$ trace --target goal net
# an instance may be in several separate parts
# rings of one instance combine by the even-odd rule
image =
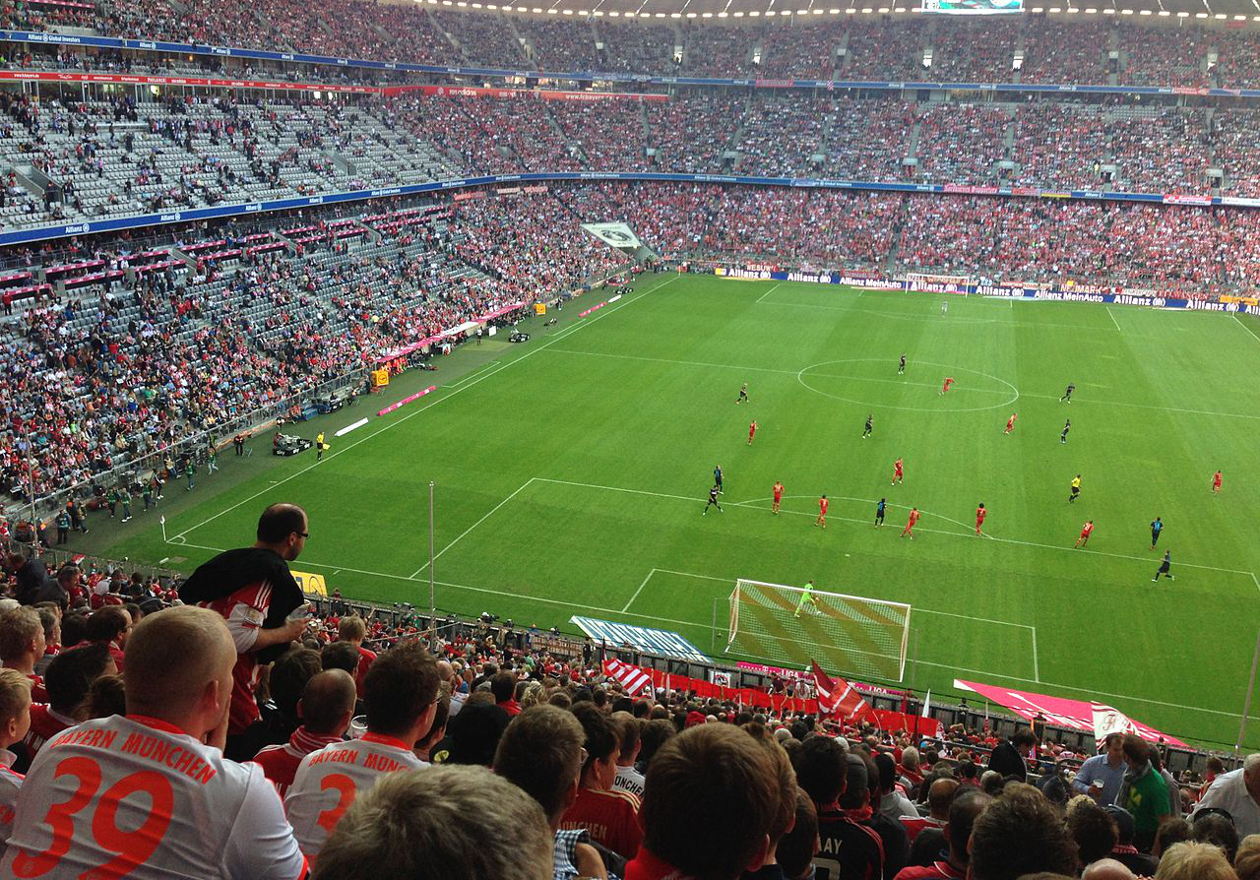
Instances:
[[[909,290],[925,292],[943,292],[967,295],[968,289],[974,282],[971,276],[965,275],[948,275],[924,273],[907,273],[905,277]]]
[[[911,605],[739,578],[729,598],[729,625],[727,652],[804,667],[814,658],[832,670],[890,681],[902,681],[905,669],[910,621]]]

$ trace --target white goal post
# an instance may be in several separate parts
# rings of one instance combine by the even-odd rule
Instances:
[[[830,669],[900,683],[905,672],[912,605],[901,603],[739,578],[730,596],[727,652],[803,667],[815,659]]]
[[[924,273],[912,273],[905,274],[908,290],[926,292],[944,292],[968,295],[968,288],[975,283],[971,275],[955,275]]]

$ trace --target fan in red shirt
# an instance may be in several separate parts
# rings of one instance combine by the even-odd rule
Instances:
[[[344,641],[353,644],[359,651],[359,663],[354,677],[359,698],[362,698],[362,686],[364,678],[377,656],[375,652],[361,646],[366,636],[366,625],[362,618],[356,615],[350,615],[342,618],[338,625],[338,641]]]
[[[749,429],[748,441],[748,445],[752,445],[755,433],[757,429],[757,423],[754,419],[750,424]]]
[[[229,717],[227,758],[247,760],[253,753],[241,736],[260,715],[254,693],[260,665],[274,661],[288,649],[289,644],[307,630],[305,618],[287,619],[306,604],[303,593],[289,571],[287,563],[297,559],[307,540],[309,524],[305,511],[293,504],[276,504],[266,508],[259,520],[256,543],[252,547],[227,551],[202,564],[178,590],[181,601],[210,608],[225,618],[238,652]]]
[[[900,536],[901,537],[909,536],[913,541],[912,529],[918,521],[921,515],[916,506],[910,510],[907,524]]]
[[[988,513],[983,503],[980,503],[976,511],[976,535],[978,536],[982,534],[982,525]]]
[[[124,650],[128,636],[132,629],[133,623],[129,612],[120,607],[108,606],[93,613],[88,619],[85,631],[86,642],[107,644],[116,666],[120,673],[124,665]]]
[[[300,763],[305,756],[335,742],[340,742],[349,725],[355,709],[356,693],[354,679],[342,669],[332,669],[318,673],[307,682],[297,708],[302,724],[285,744],[266,746],[252,760],[263,767],[264,774],[276,787],[278,793],[283,798],[294,777]]]
[[[781,501],[783,496],[784,488],[783,484],[777,480],[773,487],[773,496],[772,513],[777,514],[779,513]]]
[[[639,821],[639,799],[631,793],[613,787],[619,752],[619,743],[613,722],[590,701],[575,704],[572,711],[584,729],[587,757],[582,768],[578,797],[563,815],[560,825],[561,830],[586,829],[592,840],[627,859],[634,859],[643,840],[643,831]]]

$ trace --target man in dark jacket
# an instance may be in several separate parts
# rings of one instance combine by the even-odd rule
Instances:
[[[258,523],[256,543],[251,547],[227,551],[202,564],[178,590],[181,601],[213,609],[225,618],[238,652],[229,718],[227,758],[246,761],[254,754],[245,733],[259,718],[259,709],[254,695],[260,668],[278,658],[306,629],[306,617],[288,618],[305,604],[303,593],[289,571],[288,563],[298,558],[309,536],[306,512],[294,504],[275,504],[265,509]]]
[[[992,751],[987,769],[996,771],[1007,779],[1015,777],[1017,781],[1025,782],[1027,775],[1025,758],[1038,743],[1038,739],[1030,728],[1019,728],[1010,740],[998,744]]]
[[[31,605],[46,601],[55,601],[64,606],[65,595],[57,583],[49,578],[45,564],[36,558],[27,559],[22,554],[10,554],[8,558],[9,569],[15,573],[16,587],[16,598],[22,605]]]

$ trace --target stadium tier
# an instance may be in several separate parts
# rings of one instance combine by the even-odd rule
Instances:
[[[1260,346],[1260,6],[1240,0],[1122,0],[1104,7],[1028,7],[1020,0],[916,0],[914,6],[777,8],[773,0],[557,1],[546,9],[475,3],[260,0],[0,0],[0,877],[568,880],[1019,880],[1260,880],[1260,761],[1256,703],[1254,431]]]

